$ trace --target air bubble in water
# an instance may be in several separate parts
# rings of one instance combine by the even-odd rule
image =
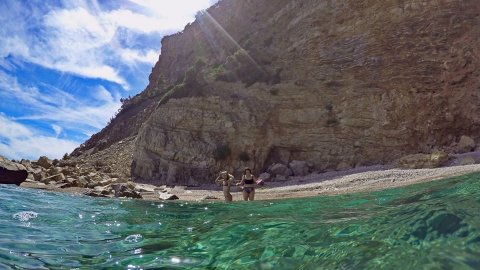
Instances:
[[[30,219],[37,218],[38,214],[38,213],[31,211],[24,211],[16,213],[13,216],[13,218],[23,222],[26,222],[30,220]]]
[[[128,243],[137,243],[143,240],[143,236],[140,234],[133,234],[135,235],[130,235],[125,238],[124,241]]]

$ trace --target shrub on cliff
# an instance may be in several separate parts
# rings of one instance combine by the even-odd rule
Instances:
[[[184,83],[188,86],[198,86],[202,84],[203,84],[203,78],[201,78],[200,74],[202,70],[205,66],[206,65],[203,59],[197,59],[197,61],[190,67],[189,67],[185,73],[184,79]]]
[[[231,150],[229,146],[230,145],[220,145],[216,147],[213,154],[216,161],[224,160],[231,155]]]
[[[202,71],[206,64],[202,59],[198,59],[193,65],[186,70],[185,75],[183,81],[174,86],[167,87],[165,94],[160,98],[157,108],[161,105],[165,103],[172,98],[181,98],[199,95],[200,94],[205,83],[204,79],[202,75]]]
[[[267,83],[271,81],[272,76],[266,71],[257,63],[252,58],[247,51],[243,49],[239,49],[234,53],[226,58],[226,60],[223,66],[224,71],[216,75],[216,80],[230,82],[235,82],[240,81],[246,85],[247,87],[257,82],[263,82]]]

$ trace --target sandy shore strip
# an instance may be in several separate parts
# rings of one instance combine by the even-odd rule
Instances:
[[[469,165],[446,167],[430,169],[417,169],[413,170],[405,169],[392,169],[380,166],[375,166],[347,171],[341,172],[334,172],[309,175],[303,178],[299,177],[287,182],[276,182],[266,183],[265,187],[256,189],[255,200],[266,200],[307,197],[323,195],[331,195],[371,191],[375,191],[390,188],[400,187],[418,183],[432,181],[449,177],[457,176],[475,172],[480,172],[480,164]],[[196,189],[180,186],[169,188],[169,192],[176,195],[183,201],[199,201],[209,197],[209,200],[223,200],[223,194],[219,187],[214,187],[211,189]],[[38,186],[34,183],[28,181],[20,186],[27,188],[38,188],[51,191],[71,193],[72,194],[81,194],[87,190],[82,188],[68,188],[62,189],[51,186]],[[241,191],[239,187],[232,187],[233,201],[239,201],[243,200]],[[145,200],[149,200],[160,201],[159,196],[154,193],[144,193],[143,196]]]

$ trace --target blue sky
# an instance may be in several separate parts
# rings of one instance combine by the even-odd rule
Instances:
[[[82,0],[1,0],[0,8],[0,155],[13,159],[36,159],[41,155],[58,158],[71,151],[95,133],[102,129],[120,107],[120,98],[134,95],[143,90],[148,82],[148,76],[160,53],[160,42],[162,37],[182,30],[187,23],[193,21],[195,13],[212,5],[218,0],[121,0],[110,1]]]

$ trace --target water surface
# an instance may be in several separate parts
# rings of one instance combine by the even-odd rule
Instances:
[[[152,202],[133,200],[96,199],[0,185],[0,269],[295,269],[480,269],[480,173],[378,192],[277,201],[237,202],[229,204],[221,202],[208,203]]]

